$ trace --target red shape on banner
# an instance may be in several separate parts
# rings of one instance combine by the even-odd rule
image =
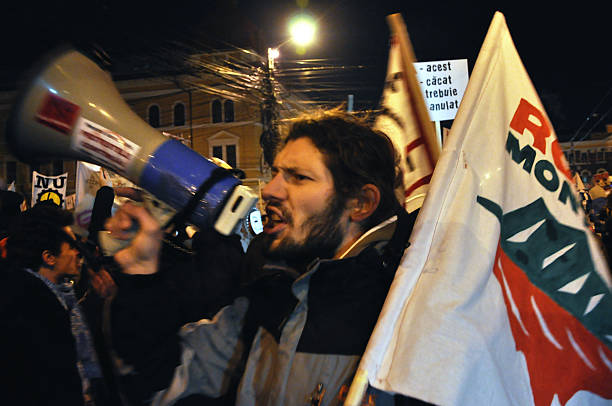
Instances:
[[[525,272],[506,255],[499,244],[493,271],[501,286],[513,336],[517,349],[525,355],[535,406],[549,406],[557,393],[561,406],[565,404],[577,391],[586,390],[607,399],[612,398],[612,372],[607,362],[612,359],[612,352],[575,317],[554,301],[544,292],[530,282]]]

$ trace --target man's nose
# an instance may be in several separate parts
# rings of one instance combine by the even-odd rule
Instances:
[[[265,186],[262,190],[262,196],[263,200],[267,201],[275,199],[278,200],[283,200],[286,196],[286,192],[283,179],[280,173],[277,173]]]

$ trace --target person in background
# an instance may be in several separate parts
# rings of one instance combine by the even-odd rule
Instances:
[[[10,223],[21,213],[25,199],[23,195],[14,191],[0,190],[0,240],[6,237]]]
[[[104,405],[106,397],[105,387],[89,329],[77,301],[73,286],[80,278],[82,259],[78,243],[70,227],[73,221],[72,214],[51,203],[40,203],[20,214],[12,224],[7,237],[7,268],[0,276],[4,292],[0,297],[0,319],[4,322],[0,342],[0,365],[4,370],[1,382],[3,403],[19,405]]]

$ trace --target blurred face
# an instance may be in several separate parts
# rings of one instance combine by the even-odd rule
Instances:
[[[67,242],[62,242],[59,253],[55,257],[55,263],[53,267],[53,273],[55,276],[55,281],[56,283],[63,278],[67,277],[77,282],[80,277],[80,270],[82,261],[78,250],[73,247]],[[64,229],[71,237],[75,237],[70,227],[64,227]]]
[[[348,220],[343,199],[336,195],[332,176],[325,164],[322,154],[308,138],[303,137],[289,142],[277,155],[273,168],[273,178],[262,191],[262,196],[266,204],[266,212],[268,220],[263,230],[268,239],[269,253],[287,259],[329,258],[333,256],[343,240]]]

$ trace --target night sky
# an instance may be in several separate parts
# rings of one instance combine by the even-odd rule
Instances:
[[[364,0],[307,1],[179,0],[164,3],[138,0],[70,0],[60,2],[19,2],[2,6],[0,41],[3,56],[0,67],[4,89],[11,78],[35,62],[44,52],[62,43],[70,43],[81,47],[102,49],[114,61],[138,54],[146,55],[150,50],[173,43],[185,43],[208,51],[236,46],[252,48],[260,52],[287,39],[287,25],[290,17],[301,11],[311,13],[319,22],[317,42],[302,55],[297,55],[289,43],[281,48],[281,69],[284,60],[321,58],[338,66],[362,66],[358,82],[352,77],[344,82],[341,68],[334,79],[340,87],[346,86],[346,94],[353,93],[359,107],[374,108],[382,90],[387,62],[389,33],[385,15],[402,12],[418,61],[467,59],[470,73],[495,10],[503,12],[517,49],[561,140],[572,136],[592,111],[599,115],[592,122],[612,108],[612,76],[612,53],[609,49],[612,32],[603,2],[570,3],[549,8],[535,6],[536,1],[492,1],[485,5],[476,2]],[[612,113],[604,121],[612,122]]]

